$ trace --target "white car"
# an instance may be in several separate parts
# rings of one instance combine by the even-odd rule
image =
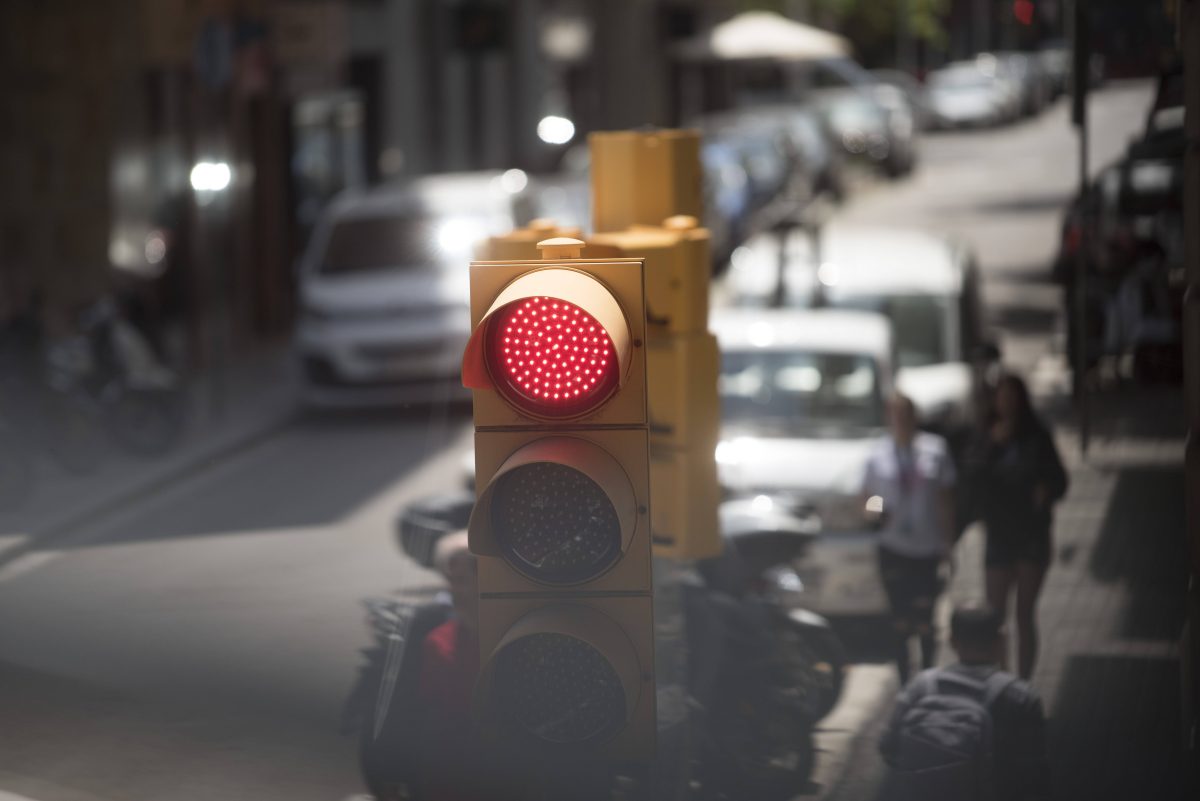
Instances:
[[[516,171],[437,175],[338,197],[323,214],[300,261],[301,317],[295,343],[302,366],[304,403],[317,407],[354,407],[412,402],[438,402],[466,398],[460,379],[462,353],[470,333],[468,266],[475,246],[487,236],[505,233],[528,219],[530,192],[526,175]]]
[[[886,611],[886,599],[878,576],[876,549],[878,535],[865,522],[859,494],[870,448],[885,431],[884,401],[891,390],[893,345],[888,320],[879,314],[857,311],[728,309],[714,313],[711,325],[721,348],[721,436],[716,455],[721,486],[728,497],[750,498],[765,511],[778,504],[795,513],[816,513],[822,534],[796,568],[805,586],[805,604],[815,611],[830,616],[878,615]]]
[[[927,84],[933,124],[942,128],[971,127],[994,125],[1012,121],[1019,115],[1020,107],[1019,87],[1005,74],[1001,74],[993,57],[988,56],[969,62],[954,62],[930,73]]]
[[[788,235],[783,265],[784,301],[790,307],[826,307],[875,311],[886,315],[893,325],[897,387],[915,401],[923,425],[955,439],[973,424],[976,390],[982,374],[998,357],[998,348],[985,336],[978,271],[970,252],[940,237],[907,229],[829,225],[820,236],[819,254],[814,256],[812,238],[799,230]],[[724,288],[731,303],[752,306],[766,305],[774,294],[779,276],[780,236],[762,234],[735,252]]]

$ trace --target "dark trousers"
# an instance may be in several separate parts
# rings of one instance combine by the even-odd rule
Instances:
[[[908,646],[910,637],[916,633],[920,642],[922,668],[932,667],[935,661],[936,640],[934,635],[933,616],[935,603],[942,590],[938,570],[940,557],[910,557],[895,552],[881,545],[879,549],[879,564],[881,576],[890,607],[894,635],[893,642],[894,654],[902,686],[907,684],[911,670]]]

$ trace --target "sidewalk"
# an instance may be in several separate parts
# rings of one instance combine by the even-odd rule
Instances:
[[[1049,745],[1056,799],[1099,801],[1103,799],[1194,799],[1186,789],[1180,744],[1180,684],[1178,642],[1184,619],[1187,581],[1183,469],[1184,420],[1182,394],[1178,388],[1111,388],[1093,398],[1093,437],[1086,459],[1080,457],[1077,432],[1061,408],[1050,410],[1061,452],[1072,478],[1069,493],[1057,509],[1053,560],[1038,607],[1042,647],[1033,682],[1041,694],[1049,721]],[[971,531],[958,548],[958,573],[949,592],[953,601],[982,597],[982,532]]]
[[[118,508],[227,455],[257,442],[290,422],[296,409],[296,384],[288,343],[282,342],[242,352],[228,368],[220,412],[213,410],[211,394],[212,383],[203,375],[191,379],[188,389],[188,413],[183,437],[173,450],[158,458],[135,458],[112,448],[97,471],[86,475],[70,475],[46,458],[38,458],[33,496],[19,509],[0,514],[0,566],[33,549],[53,542],[55,537]]]

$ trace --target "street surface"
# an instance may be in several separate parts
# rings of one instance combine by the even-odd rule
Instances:
[[[469,429],[465,413],[415,409],[393,415],[301,417],[275,434],[101,520],[65,532],[51,544],[0,564],[0,790],[43,801],[179,801],[227,799],[338,801],[360,793],[353,736],[340,732],[342,705],[369,637],[360,601],[367,597],[428,590],[437,580],[405,559],[394,546],[391,521],[404,502],[457,484]],[[1076,140],[1062,101],[1038,118],[996,130],[927,136],[916,176],[898,183],[869,185],[838,214],[837,222],[910,225],[961,236],[978,252],[992,319],[1001,334],[1006,362],[1038,377],[1034,387],[1045,397],[1063,388],[1061,345],[1055,337],[1059,291],[1047,281],[1062,209],[1077,184]],[[1142,124],[1151,93],[1148,84],[1109,86],[1095,95],[1093,106],[1093,169],[1113,159]],[[852,759],[838,798],[871,799],[880,767],[867,756]],[[868,738],[859,737],[845,747],[868,753]]]

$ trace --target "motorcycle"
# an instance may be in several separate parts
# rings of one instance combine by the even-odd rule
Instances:
[[[796,515],[773,508],[768,512],[751,500],[725,501],[720,511],[724,549],[720,555],[696,565],[704,583],[689,595],[687,617],[691,672],[691,693],[695,701],[697,782],[704,798],[741,798],[773,801],[791,798],[804,790],[813,766],[813,728],[833,709],[841,695],[847,661],[842,646],[826,620],[803,608],[803,584],[791,564],[803,555],[821,528],[815,515]]]
[[[73,398],[126,452],[145,457],[163,455],[177,442],[183,430],[184,398],[178,377],[158,359],[150,345],[134,326],[122,316],[114,302],[105,298],[92,305],[81,315],[78,334],[52,346],[47,353],[48,382],[60,395]]]
[[[689,658],[690,731],[686,753],[661,756],[686,763],[688,797],[703,801],[729,798],[782,801],[804,790],[814,761],[812,729],[838,703],[847,659],[829,623],[803,608],[803,584],[790,564],[801,555],[820,529],[815,517],[762,511],[750,501],[727,501],[720,510],[724,551],[718,556],[698,563],[690,581],[682,582],[687,621],[685,637]],[[391,598],[365,601],[374,642],[364,652],[364,663],[346,708],[347,728],[360,727],[360,761],[366,783],[378,799],[404,798],[412,766],[405,758],[419,733],[412,731],[410,707],[417,649],[411,646],[452,614],[445,597],[423,604]],[[466,526],[474,500],[473,492],[460,492],[424,500],[405,509],[396,522],[396,537],[402,550],[421,565],[431,567],[438,538]],[[617,797],[648,797],[649,788],[632,789],[630,776],[613,776]]]

